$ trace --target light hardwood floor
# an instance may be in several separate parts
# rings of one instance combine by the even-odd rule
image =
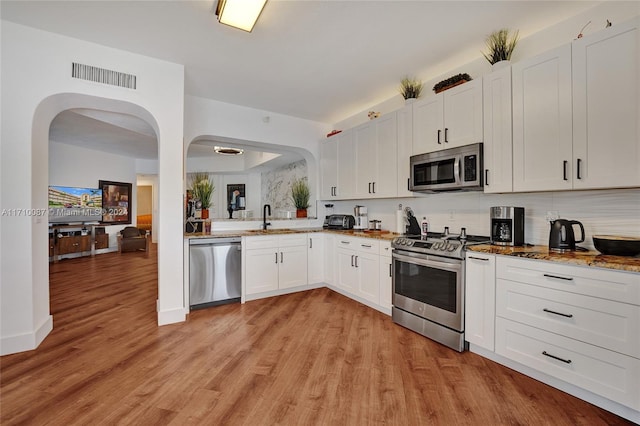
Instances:
[[[149,253],[107,254],[89,258],[66,260],[50,266],[51,306],[55,328],[36,351],[1,357],[0,420],[2,425],[136,424],[271,425],[356,425],[360,424],[433,425],[621,425],[629,422],[587,403],[471,353],[460,354],[392,323],[391,318],[325,288],[240,304],[228,305],[192,312],[185,323],[160,327],[156,325],[157,272],[155,244]]]

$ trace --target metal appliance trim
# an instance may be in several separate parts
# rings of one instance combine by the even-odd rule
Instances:
[[[410,156],[410,166],[409,189],[413,192],[422,192],[429,193],[460,190],[458,191],[479,191],[483,190],[484,183],[483,178],[484,173],[483,142],[468,145]],[[455,183],[445,184],[416,185],[414,178],[414,165],[451,157],[455,157],[454,170]],[[468,154],[477,155],[477,161],[476,180],[467,182],[463,181],[464,173],[464,165],[460,163],[461,158]]]
[[[452,330],[413,314],[395,307],[392,307],[392,318],[395,323],[424,336],[444,345],[459,352],[462,352],[467,349],[466,343],[464,339],[464,333]]]

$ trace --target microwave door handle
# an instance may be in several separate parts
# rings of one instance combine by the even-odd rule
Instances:
[[[458,185],[462,184],[461,183],[461,178],[460,161],[460,157],[456,156],[454,164],[454,173],[455,183]]]

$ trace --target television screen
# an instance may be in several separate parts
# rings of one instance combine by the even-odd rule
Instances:
[[[49,219],[49,223],[65,223],[98,222],[102,220],[102,189],[59,186],[49,186],[48,195]]]

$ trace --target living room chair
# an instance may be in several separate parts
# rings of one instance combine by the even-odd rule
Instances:
[[[148,252],[149,246],[149,232],[132,226],[128,226],[121,230],[118,235],[118,248],[120,253],[138,251],[143,251]]]

